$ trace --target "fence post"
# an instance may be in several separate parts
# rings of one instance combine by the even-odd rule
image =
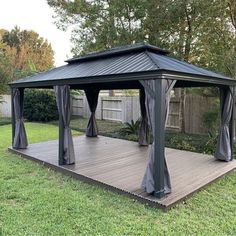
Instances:
[[[100,101],[101,99],[101,119],[102,121],[104,117],[103,114],[103,97],[101,97]]]
[[[95,112],[96,119],[101,119],[102,115],[101,117],[101,96],[98,97],[98,102],[97,106],[96,113]]]
[[[126,121],[126,110],[125,105],[126,107],[125,98],[126,97],[123,97],[121,98],[122,102],[121,107],[122,113],[121,118],[122,116],[122,123],[125,123]]]

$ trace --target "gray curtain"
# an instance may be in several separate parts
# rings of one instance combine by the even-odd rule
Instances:
[[[232,160],[231,139],[229,130],[229,126],[232,115],[234,102],[233,91],[234,90],[229,87],[227,88],[220,88],[220,95],[221,115],[221,123],[219,133],[218,141],[215,154],[215,158],[221,160],[228,161]]]
[[[154,184],[154,168],[153,170],[154,164],[154,140],[149,151],[149,162],[146,169],[142,182],[142,188],[148,193],[152,193],[155,191]],[[154,131],[154,112],[155,100],[151,94],[150,94],[146,88],[145,89],[146,98],[145,100],[147,115],[150,129]],[[173,88],[175,83],[176,83],[176,80],[164,80],[164,83],[166,95],[165,105],[166,105],[165,121],[165,125],[167,122],[169,109],[170,93]],[[164,161],[164,189],[166,194],[171,192],[171,185],[169,173],[167,166],[166,159]],[[155,93],[154,88],[154,80],[144,80],[140,82],[143,84]]]
[[[66,165],[67,164],[74,164],[75,162],[75,157],[74,148],[71,130],[69,126],[70,125],[71,107],[70,88],[67,84],[62,86],[56,86],[54,87],[56,98],[59,115],[62,117],[64,128],[64,148],[63,157]]]
[[[14,88],[13,91],[13,103],[15,118],[15,128],[13,144],[13,148],[19,149],[23,149],[27,148],[28,144],[25,128],[23,120],[23,89],[21,92],[18,88]]]
[[[85,92],[86,96],[89,106],[91,113],[88,123],[86,132],[86,136],[89,137],[96,137],[98,134],[98,130],[95,116],[95,112],[97,107],[98,102],[99,90],[97,89],[92,88],[90,89],[85,89]]]
[[[149,144],[149,132],[148,119],[145,104],[145,92],[143,88],[139,90],[140,108],[141,113],[141,117],[139,133],[139,145],[144,146],[148,146]]]

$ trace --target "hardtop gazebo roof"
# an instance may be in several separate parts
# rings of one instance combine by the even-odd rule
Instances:
[[[152,132],[153,142],[150,149],[149,156],[149,161],[143,178],[142,185],[147,193],[153,193],[155,197],[160,198],[171,192],[171,187],[170,178],[165,158],[165,147],[164,143],[165,131],[165,126],[168,116],[170,96],[170,92],[174,87],[211,86],[219,87],[220,95],[221,122],[220,127],[219,137],[216,149],[215,158],[221,160],[228,161],[232,161],[233,157],[234,115],[234,93],[236,81],[232,79],[208,70],[193,65],[169,56],[167,51],[145,43],[136,44],[120,47],[100,52],[92,53],[85,56],[72,58],[66,61],[68,64],[54,69],[31,76],[26,77],[10,83],[12,96],[12,137],[13,149],[26,149],[28,145],[27,137],[25,132],[23,115],[24,99],[24,88],[49,88],[54,87],[58,110],[59,118],[59,131],[58,160],[59,165],[69,165],[75,163],[75,156],[72,137],[69,125],[70,125],[71,106],[70,89],[84,89],[88,104],[91,112],[87,127],[86,136],[91,137],[97,137],[97,131],[95,115],[98,102],[99,91],[103,89],[118,89],[136,88],[140,89],[140,100],[141,122],[139,134],[139,144],[149,146],[149,127]]]
[[[66,61],[68,64],[53,69],[20,79],[11,83],[10,86],[15,87],[49,87],[62,84],[72,85],[70,87],[83,87],[83,85],[93,83],[102,89],[113,88],[139,88],[139,83],[134,82],[142,79],[159,78],[174,79],[178,80],[175,87],[199,86],[215,84],[220,85],[231,85],[235,84],[235,80],[227,77],[174,58],[168,55],[168,52],[164,50],[146,43],[135,44],[111,49],[104,51],[92,53],[81,57],[76,57]],[[104,83],[109,83],[109,85],[105,85]]]

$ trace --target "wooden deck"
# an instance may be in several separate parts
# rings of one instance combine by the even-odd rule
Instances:
[[[76,156],[76,164],[68,166],[58,166],[58,140],[33,144],[29,145],[28,149],[22,150],[16,150],[9,148],[10,151],[21,155],[26,158],[40,162],[47,166],[84,181],[101,185],[121,193],[127,194],[137,200],[159,207],[168,208],[220,177],[236,168],[236,160],[227,163],[215,160],[212,156],[166,148],[166,153],[167,161],[171,176],[172,186],[172,193],[160,200],[148,195],[140,189],[141,181],[147,164],[148,148],[139,146],[134,142],[111,138],[100,136],[97,138],[87,138],[84,136],[74,137],[74,144]]]

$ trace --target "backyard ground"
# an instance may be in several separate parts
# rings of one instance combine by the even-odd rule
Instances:
[[[6,148],[11,144],[11,125],[1,125],[0,131],[0,235],[236,235],[236,171],[230,174],[177,206],[166,213],[158,209],[154,209],[134,201],[128,198],[98,187],[89,185],[54,172],[40,165],[9,153]],[[58,135],[58,130],[56,126],[51,124],[26,123],[26,127],[30,143],[53,139],[57,139]],[[74,130],[73,135],[80,135]]]
[[[214,154],[216,146],[217,140],[217,136],[210,137],[206,134],[207,135],[189,134],[184,134],[176,132],[166,131],[165,136],[165,147],[173,148],[201,153],[210,154]],[[138,141],[138,134],[130,134],[120,133],[120,131],[125,125],[119,122],[115,122],[106,120],[97,120],[98,128],[100,135],[116,138],[126,139],[132,141]],[[88,119],[76,116],[73,116],[70,125],[72,129],[84,132],[88,123]],[[234,153],[236,157],[236,143],[234,143]],[[51,124],[58,125],[58,121],[52,121]]]

